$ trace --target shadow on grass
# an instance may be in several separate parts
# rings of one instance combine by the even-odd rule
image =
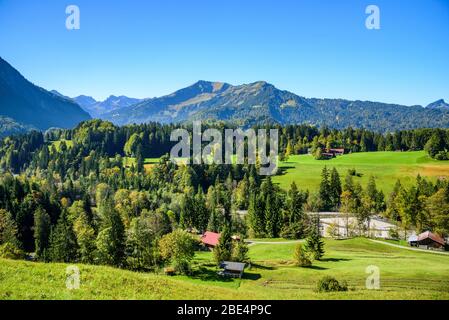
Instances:
[[[276,268],[272,266],[267,266],[259,264],[253,263],[251,265],[251,269],[253,268],[257,269],[266,270],[276,270]]]
[[[324,267],[318,266],[317,266],[312,265],[312,266],[304,267],[302,267],[306,269],[319,270],[325,270],[329,269]]]
[[[207,281],[228,282],[232,282],[233,279],[225,277],[218,275],[217,270],[209,269],[205,268],[201,268],[199,269],[194,271],[189,277],[193,279],[197,279],[203,281]]]
[[[279,167],[276,175],[281,176],[286,174],[288,169],[295,169],[295,166],[282,166],[284,167]]]
[[[251,280],[255,281],[256,280],[260,279],[261,277],[261,275],[257,273],[244,273],[242,279]]]
[[[352,259],[342,258],[323,258],[319,261],[324,262],[338,262],[345,261],[349,261]]]
[[[212,282],[210,281],[223,282],[231,282],[235,279],[228,277],[222,276],[217,273],[217,270],[204,268],[200,268],[200,269],[194,271],[189,277],[189,278],[198,280]],[[242,279],[251,280],[257,280],[261,278],[261,275],[257,273],[247,272],[246,271],[243,275]]]

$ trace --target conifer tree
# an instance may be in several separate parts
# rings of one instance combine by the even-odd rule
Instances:
[[[213,232],[219,232],[221,228],[221,222],[219,218],[219,214],[217,211],[217,209],[213,208],[211,211],[210,216],[208,221],[207,230]]]
[[[330,187],[331,199],[332,207],[334,210],[336,209],[340,206],[341,202],[341,198],[342,188],[339,174],[335,167],[332,170],[330,180]]]
[[[266,225],[265,221],[265,204],[262,195],[251,194],[250,199],[249,205],[248,212],[250,227],[255,237],[263,237],[265,234],[265,229]]]
[[[17,225],[10,212],[0,208],[0,245],[7,243],[11,244],[20,249],[20,245],[17,236],[18,232]]]
[[[309,257],[309,254],[304,247],[305,246],[301,243],[298,243],[295,249],[294,256],[294,260],[296,265],[300,267],[308,267],[312,265],[312,263]]]
[[[195,222],[196,220],[195,226],[198,230],[202,232],[206,230],[208,224],[209,216],[208,211],[206,206],[206,202],[203,190],[199,185],[197,194],[195,196]]]
[[[77,254],[78,246],[76,241],[76,237],[73,231],[73,227],[67,217],[67,211],[63,210],[59,219],[56,225],[52,230],[50,240],[49,254],[51,261],[58,262],[69,262],[77,260]]]
[[[214,248],[214,258],[218,266],[221,262],[231,260],[232,256],[232,251],[233,247],[232,242],[231,229],[228,223],[226,223],[221,233],[218,245]]]
[[[233,246],[232,252],[232,256],[231,260],[235,262],[240,262],[245,263],[249,261],[248,253],[249,249],[247,244],[242,240],[241,241],[237,241]]]
[[[312,258],[316,260],[320,260],[324,254],[325,253],[324,248],[324,243],[321,237],[319,229],[319,219],[315,219],[312,224],[310,233],[306,240],[305,247],[306,251],[310,254]]]
[[[34,214],[34,228],[35,250],[36,256],[39,260],[46,261],[48,258],[48,250],[50,239],[51,225],[51,221],[50,217],[47,212],[43,209],[39,207]]]
[[[320,206],[320,210],[322,211],[326,211],[331,210],[332,206],[332,202],[331,187],[329,179],[329,172],[326,166],[325,166],[322,171],[321,177],[322,177],[319,190],[319,196],[321,205]]]

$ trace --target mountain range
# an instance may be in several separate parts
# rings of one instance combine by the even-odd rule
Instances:
[[[27,80],[6,61],[0,58],[0,117],[0,130],[7,132],[7,130],[1,130],[5,127],[10,128],[14,128],[14,132],[19,131],[25,131],[32,127],[41,130],[45,130],[52,127],[69,128],[75,126],[80,122],[91,118],[88,113],[81,109],[79,105],[72,100],[64,98],[37,86]]]
[[[235,86],[225,83],[217,82],[200,81],[192,85],[166,96],[144,100],[136,104],[103,114],[102,118],[120,125],[153,121],[164,123],[183,122],[195,120],[221,120],[244,126],[269,123],[286,124],[306,123],[318,126],[324,125],[332,128],[361,127],[380,132],[386,132],[424,127],[449,127],[449,106],[442,100],[438,100],[427,107],[417,106],[408,106],[368,101],[354,101],[342,99],[328,99],[306,98],[287,91],[280,90],[271,84],[263,81]]]
[[[194,120],[219,120],[246,127],[258,124],[299,124],[303,123],[339,129],[349,127],[361,127],[375,131],[384,132],[425,127],[436,127],[449,128],[449,104],[441,99],[424,107],[416,105],[412,106],[357,100],[307,98],[288,91],[281,90],[266,82],[262,81],[237,86],[221,82],[199,81],[192,85],[165,96],[147,99],[139,99],[112,95],[103,101],[98,101],[91,97],[83,95],[72,98],[65,96],[55,90],[49,92],[29,82],[16,70],[4,60],[0,58],[0,136],[13,133],[18,133],[34,129],[45,130],[52,127],[69,128],[76,126],[79,122],[92,118],[100,118],[121,125],[150,122],[171,123],[181,123]]]
[[[112,95],[103,101],[97,101],[93,98],[89,96],[81,95],[72,99],[77,103],[87,112],[94,118],[100,118],[106,113],[110,112],[114,112],[123,108],[139,103],[142,99],[130,98],[122,95],[120,96],[116,96]]]

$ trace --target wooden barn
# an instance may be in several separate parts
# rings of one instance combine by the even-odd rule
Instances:
[[[417,243],[420,248],[431,249],[440,249],[444,248],[445,244],[445,240],[439,236],[429,231],[424,232],[419,235],[418,236]]]
[[[220,264],[220,268],[222,268],[222,269],[219,273],[219,275],[236,278],[242,278],[246,264],[245,263],[235,262],[224,261]]]

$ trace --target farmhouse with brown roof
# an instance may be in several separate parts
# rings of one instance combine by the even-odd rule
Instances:
[[[426,247],[427,249],[432,248],[440,249],[444,247],[445,245],[445,240],[439,236],[429,231],[425,231],[427,232],[421,233],[418,237],[417,242],[420,247]]]

